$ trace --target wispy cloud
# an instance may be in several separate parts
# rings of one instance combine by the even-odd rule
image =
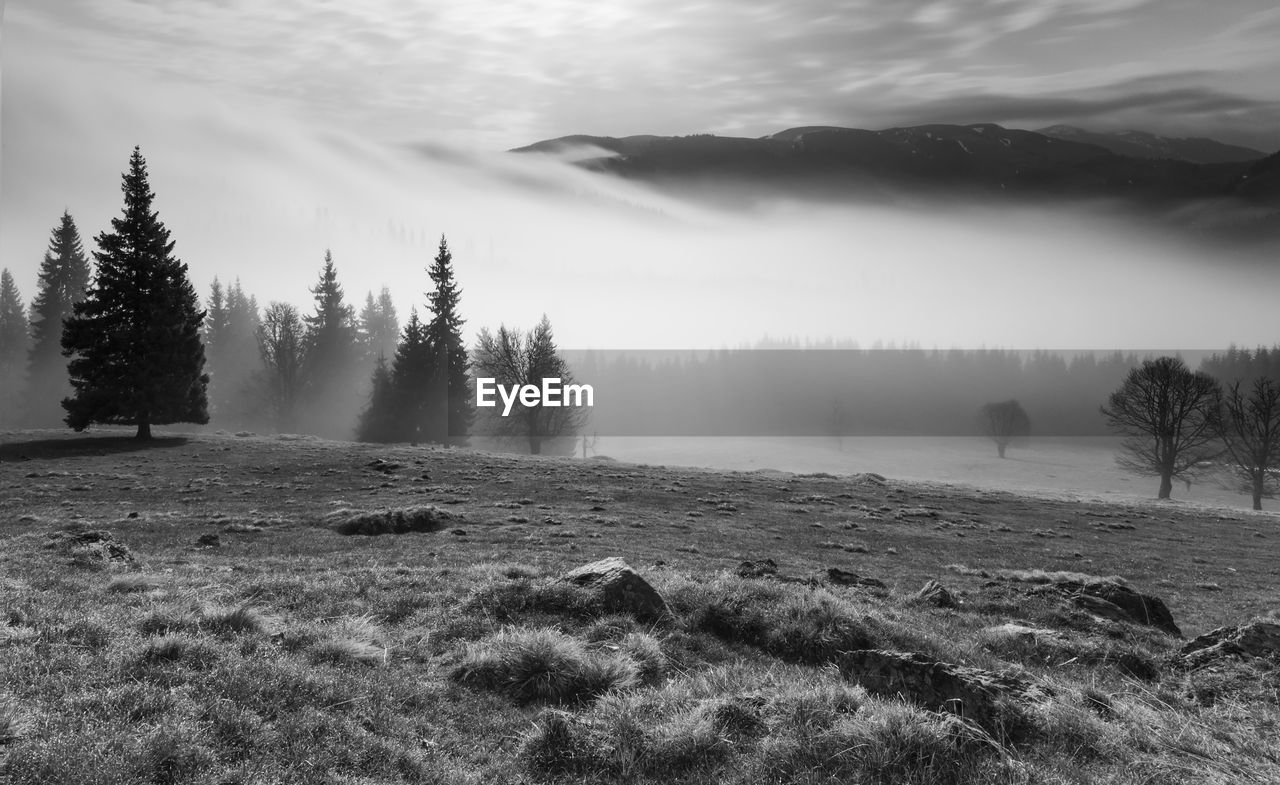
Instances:
[[[861,0],[700,0],[521,0],[496,4],[383,0],[333,5],[295,0],[171,0],[161,4],[142,0],[10,0],[8,37],[30,36],[75,56],[110,60],[229,93],[248,92],[294,106],[321,122],[345,123],[378,138],[401,140],[429,137],[499,149],[567,133],[702,132],[768,133],[789,122],[838,122],[874,126],[912,118],[972,120],[982,108],[996,113],[985,120],[1121,121],[1161,131],[1231,131],[1238,140],[1280,148],[1273,107],[1280,99],[1273,77],[1280,69],[1275,40],[1280,18],[1269,0],[1247,0],[1214,6],[1146,0],[912,0],[895,4]],[[1144,78],[1164,81],[1158,89],[1126,91],[1125,84]]]

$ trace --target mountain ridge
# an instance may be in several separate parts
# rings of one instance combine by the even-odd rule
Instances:
[[[1177,139],[1136,131],[1107,135],[1059,125],[1037,131],[1006,128],[991,122],[965,125],[932,124],[871,130],[833,126],[798,126],[760,137],[631,135],[623,137],[576,135],[541,141],[509,151],[521,154],[553,154],[591,171],[737,203],[778,196],[845,201],[912,201],[922,198],[1004,198],[1051,203],[1101,199],[1114,200],[1199,233],[1233,235],[1243,239],[1280,239],[1280,153],[1265,153],[1205,139]]]

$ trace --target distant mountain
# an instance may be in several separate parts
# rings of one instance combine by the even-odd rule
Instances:
[[[1252,235],[1256,223],[1266,235],[1280,237],[1280,157],[1204,139],[1170,139],[1142,133],[1096,134],[1060,126],[1040,132],[1004,128],[994,124],[954,125],[935,124],[875,131],[828,126],[797,127],[759,138],[723,137],[713,135],[600,137],[581,135],[542,141],[512,152],[553,154],[568,158],[583,168],[717,199],[748,203],[781,195],[824,200],[839,199],[894,201],[933,197],[986,197],[1044,201],[1113,199],[1162,215],[1207,233],[1216,225],[1241,226],[1237,219],[1246,207]]]
[[[1057,125],[1037,130],[1039,133],[1059,139],[1096,145],[1119,155],[1137,158],[1178,160],[1202,164],[1244,162],[1253,161],[1265,157],[1266,153],[1250,148],[1227,144],[1206,138],[1171,138],[1133,130],[1109,133],[1093,132],[1069,125]]]

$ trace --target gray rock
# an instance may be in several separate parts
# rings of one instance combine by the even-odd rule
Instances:
[[[1186,644],[1179,653],[1179,658],[1184,666],[1199,667],[1219,659],[1230,657],[1243,659],[1264,658],[1274,658],[1280,655],[1280,623],[1265,621],[1256,621],[1245,625],[1221,627],[1198,637]]]
[[[916,593],[912,599],[917,602],[943,608],[958,608],[959,602],[951,591],[937,581],[930,580]]]
[[[609,609],[629,612],[643,620],[658,620],[672,616],[671,610],[663,597],[637,572],[619,557],[610,557],[577,568],[562,576],[562,580],[590,589],[597,594],[603,606]]]
[[[844,678],[860,684],[871,693],[886,696],[899,696],[926,709],[958,715],[974,722],[995,735],[1007,735],[1019,718],[1016,707],[1044,699],[1049,692],[1024,676],[990,671],[932,660],[920,654],[877,650],[860,650],[846,653],[836,662]]]

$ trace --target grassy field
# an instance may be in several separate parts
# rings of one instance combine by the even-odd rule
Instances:
[[[165,435],[144,447],[106,428],[90,436],[34,431],[0,435],[0,670],[0,781],[8,783],[536,782],[1219,783],[1280,782],[1280,662],[1237,659],[1189,670],[1175,656],[1186,639],[1220,626],[1280,615],[1280,519],[1269,513],[1141,501],[1102,503],[855,475],[730,472],[259,436]],[[1030,684],[1036,700],[999,702],[990,721],[963,720],[902,696],[867,689],[849,651],[900,651]],[[1104,575],[1166,602],[1184,638],[1067,607],[1045,580]],[[558,578],[573,568],[611,555],[626,559],[666,598],[670,615],[638,617]],[[931,579],[959,597],[957,608],[937,608],[912,598]],[[739,576],[740,562],[774,559],[780,579]],[[830,567],[878,580],[884,586],[832,584]]]

